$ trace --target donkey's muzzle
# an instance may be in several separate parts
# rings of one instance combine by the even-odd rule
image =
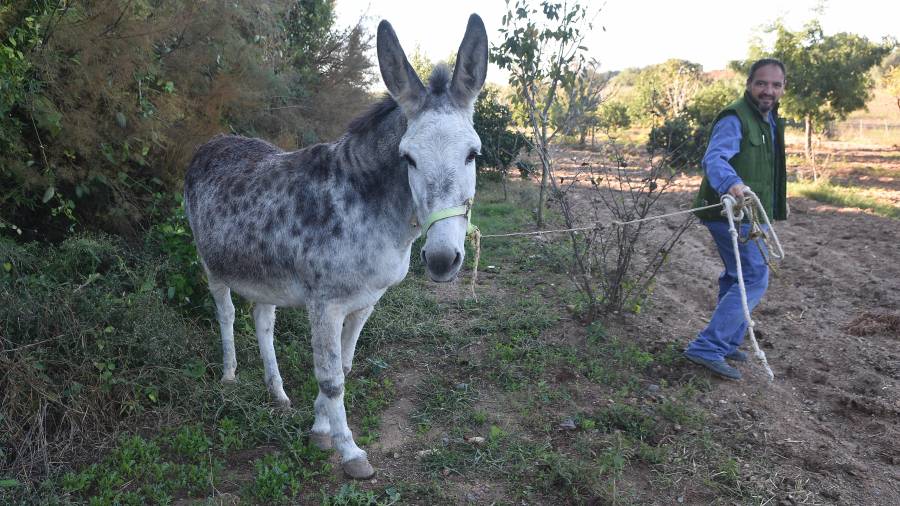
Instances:
[[[436,282],[448,282],[455,278],[461,267],[462,263],[462,252],[457,249],[445,249],[440,251],[426,252],[426,248],[422,248],[421,253],[421,259],[426,268],[426,271],[431,279]]]

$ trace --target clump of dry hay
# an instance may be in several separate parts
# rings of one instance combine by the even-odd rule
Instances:
[[[882,312],[864,312],[847,325],[845,329],[848,333],[857,336],[886,335],[897,338],[900,337],[900,315],[893,314]]]

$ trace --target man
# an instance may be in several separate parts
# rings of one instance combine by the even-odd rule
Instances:
[[[787,218],[784,121],[777,116],[777,106],[785,88],[785,67],[779,60],[763,59],[752,64],[743,97],[729,105],[718,115],[712,130],[708,147],[703,159],[704,176],[694,207],[717,203],[725,192],[742,204],[745,190],[750,189],[758,196],[770,219],[782,220]],[[718,303],[709,323],[685,349],[684,356],[691,361],[708,368],[719,376],[736,380],[741,378],[741,373],[725,361],[745,362],[748,356],[738,349],[748,326],[743,311],[733,247],[727,220],[721,213],[721,207],[696,213],[712,235],[725,267],[719,278]],[[751,311],[760,301],[768,286],[768,268],[763,254],[753,241],[738,245],[748,304]],[[744,223],[739,225],[741,237],[747,235],[750,224]]]

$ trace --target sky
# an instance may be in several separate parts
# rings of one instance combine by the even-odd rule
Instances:
[[[602,70],[619,70],[659,63],[671,58],[685,59],[702,65],[706,71],[724,69],[729,61],[746,58],[750,40],[761,32],[760,27],[781,18],[791,30],[800,30],[808,19],[819,17],[825,33],[852,32],[879,42],[885,35],[900,38],[900,3],[896,0],[832,0],[825,2],[824,14],[817,16],[812,10],[821,0],[787,0],[779,2],[761,2],[725,0],[681,0],[659,1],[637,0],[587,1],[592,12],[599,12],[585,41],[589,56],[600,61]],[[336,0],[337,25],[354,26],[360,17],[373,35],[380,19],[387,19],[393,26],[404,49],[409,54],[418,46],[432,61],[444,60],[459,48],[469,14],[476,12],[483,18],[492,45],[500,43],[499,27],[506,10],[505,0],[454,0],[413,2],[397,0]],[[505,84],[507,77],[492,64],[487,76],[489,81]]]

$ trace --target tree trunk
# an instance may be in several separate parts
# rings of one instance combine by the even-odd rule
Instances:
[[[547,186],[549,168],[544,161],[544,156],[541,157],[542,167],[542,173],[537,214],[537,226],[540,230],[543,226],[543,209],[545,206],[545,193]]]
[[[805,127],[805,155],[807,162],[812,162],[812,121],[811,116],[807,115],[804,119]]]

